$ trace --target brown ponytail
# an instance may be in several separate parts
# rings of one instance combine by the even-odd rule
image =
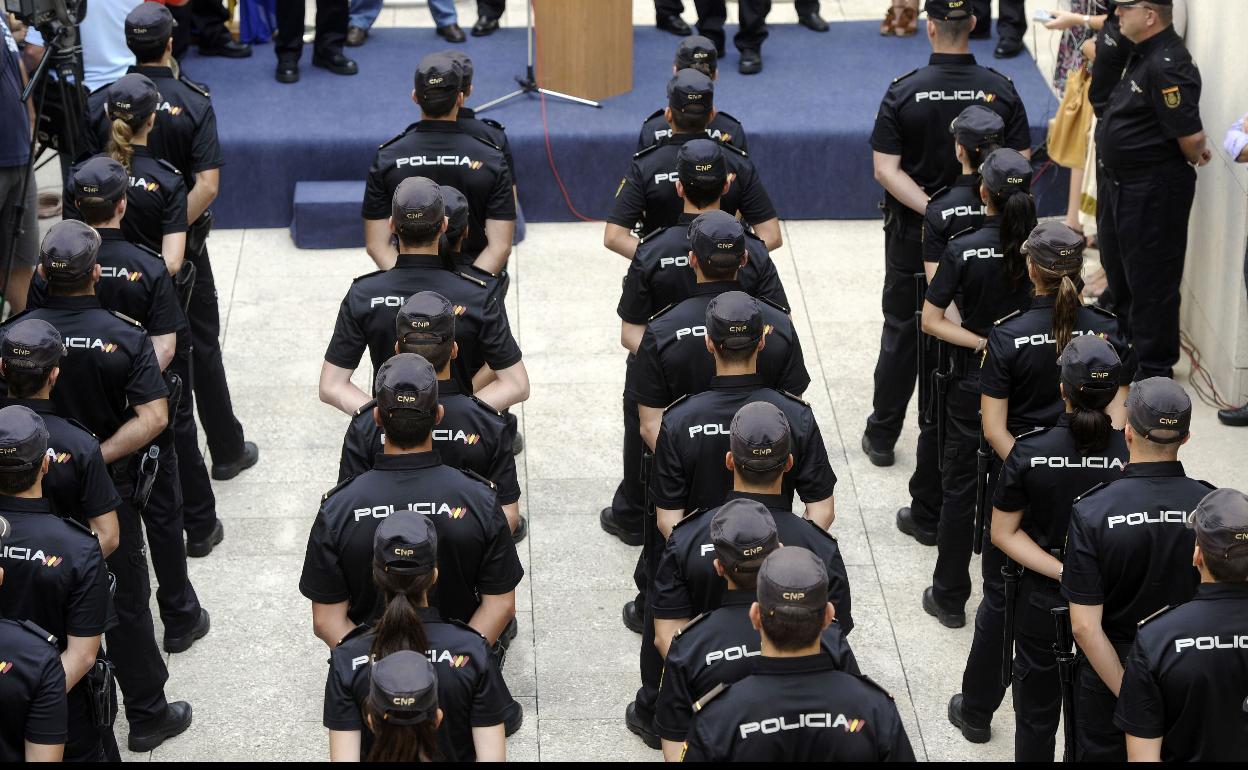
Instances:
[[[134,152],[132,142],[135,132],[135,126],[121,118],[114,118],[111,123],[111,134],[108,146],[108,155],[119,163],[129,172],[132,168],[132,160]]]
[[[370,701],[366,701],[364,708],[368,724],[375,737],[365,762],[379,762],[402,763],[439,760],[440,756],[437,728],[433,719],[413,725],[397,725],[385,719],[384,714],[379,714]]]
[[[1072,410],[1069,426],[1078,451],[1084,456],[1103,451],[1108,446],[1112,428],[1111,417],[1104,411],[1116,394],[1117,388],[1075,388],[1066,393],[1067,398],[1071,404]]]
[[[1034,271],[1036,295],[1056,294],[1052,325],[1052,333],[1059,356],[1073,336],[1074,329],[1082,303],[1075,279],[1080,271],[1080,267],[1068,272],[1060,272],[1043,266],[1029,259],[1029,263]]]
[[[375,627],[373,644],[370,651],[373,659],[378,660],[393,652],[408,650],[425,654],[428,649],[427,635],[418,611],[434,581],[434,574],[404,575],[387,572],[384,568],[374,563],[373,570],[373,580],[384,594],[386,605],[383,615]]]

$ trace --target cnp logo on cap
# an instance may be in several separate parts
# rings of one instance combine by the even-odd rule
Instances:
[[[413,212],[407,212],[405,215],[406,218],[410,220],[423,218],[423,211],[415,211]]]
[[[444,78],[440,76],[436,76],[438,77],[433,77],[429,78],[426,82],[430,85],[436,85],[443,82]]]

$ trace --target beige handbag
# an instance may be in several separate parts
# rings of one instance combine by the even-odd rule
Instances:
[[[1050,121],[1047,142],[1049,156],[1057,164],[1066,168],[1081,168],[1085,162],[1093,110],[1088,98],[1090,76],[1084,67],[1070,73],[1062,100],[1055,117]]]

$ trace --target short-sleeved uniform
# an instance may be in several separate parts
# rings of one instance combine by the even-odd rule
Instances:
[[[726,583],[714,570],[715,551],[710,535],[710,526],[718,507],[690,513],[676,525],[668,539],[658,568],[650,601],[653,616],[662,619],[691,618],[718,607],[726,590]],[[836,539],[812,521],[795,515],[786,506],[783,496],[756,495],[733,492],[729,499],[750,499],[766,505],[774,520],[780,542],[787,546],[799,546],[810,550],[824,563],[829,579],[829,601],[834,605],[839,623],[847,635],[853,628],[851,597],[847,572]]]
[[[706,129],[707,136],[716,141],[731,145],[743,151],[748,151],[746,134],[742,125],[734,116],[722,111],[717,111],[715,117],[711,120]],[[665,117],[665,109],[660,109],[651,114],[645,121],[641,129],[636,150],[639,152],[649,147],[666,141],[674,135]]]
[[[439,255],[417,254],[400,254],[394,268],[367,274],[356,279],[342,301],[333,333],[325,354],[325,361],[342,368],[354,371],[367,348],[374,371],[394,355],[397,313],[410,296],[421,291],[433,291],[442,295],[453,305],[456,316],[456,341],[459,347],[458,357],[452,362],[452,371],[462,388],[470,389],[473,374],[484,364],[498,371],[521,361],[522,354],[511,332],[498,281],[462,271],[445,270]]]
[[[1191,564],[1195,541],[1194,532],[1185,525],[1191,513],[1213,486],[1186,476],[1181,462],[1129,463],[1121,479],[1094,489],[1077,501],[1071,512],[1061,591],[1070,603],[1103,607],[1102,628],[1123,661],[1135,640],[1138,622],[1164,607],[1188,601],[1195,592],[1199,578]],[[1125,761],[1125,748],[1121,731],[1112,722],[1116,699],[1090,666],[1081,666],[1077,693],[1078,757],[1081,761]]]
[[[7,765],[25,762],[25,742],[43,745],[64,744],[67,739],[67,701],[64,669],[59,657],[55,638],[34,623],[0,619],[0,762]]]
[[[162,240],[165,235],[184,233],[188,231],[186,198],[187,190],[182,174],[170,163],[153,155],[150,147],[134,145],[127,192],[127,209],[121,223],[121,229],[126,239],[158,253],[162,252]],[[75,194],[71,185],[67,184],[63,198],[65,219],[83,219],[75,204]]]
[[[948,242],[954,235],[973,228],[981,227],[987,216],[987,209],[979,195],[979,174],[962,174],[948,187],[933,193],[928,203],[923,222],[923,261],[931,263],[939,263]]]
[[[1134,646],[1127,660],[1114,723],[1127,734],[1146,739],[1162,738],[1162,762],[1243,762],[1248,741],[1248,713],[1244,708],[1248,685],[1248,583],[1201,583],[1191,601],[1141,622]]]
[[[488,481],[442,464],[438,451],[376,456],[373,469],[334,488],[324,498],[310,532],[299,588],[308,600],[328,605],[348,601],[348,616],[357,623],[374,621],[382,611],[381,596],[372,580],[373,535],[380,520],[399,510],[411,510],[433,517],[438,535],[438,581],[431,599],[445,617],[467,623],[480,605],[481,594],[505,594],[513,590],[524,576],[507,522],[498,504],[496,491]]]
[[[387,219],[391,214],[392,197],[400,182],[409,177],[422,176],[459,190],[468,201],[470,227],[462,254],[475,258],[487,245],[485,226],[487,220],[514,220],[516,216],[511,171],[501,148],[452,121],[440,120],[422,120],[410,126],[402,133],[380,146],[368,174],[361,216],[367,220]]]
[[[724,292],[741,290],[741,285],[735,281],[696,284],[691,297],[650,318],[630,371],[631,381],[626,383],[626,393],[640,405],[662,409],[684,395],[695,394],[706,390],[715,374],[714,356],[706,350],[706,309],[713,299]],[[758,356],[758,370],[767,385],[795,393],[803,393],[810,382],[796,331],[786,309],[764,301],[759,302],[765,327],[766,345]]]
[[[429,645],[426,655],[433,665],[438,679],[438,705],[445,717],[437,732],[443,761],[470,762],[477,760],[471,729],[502,724],[514,701],[501,674],[491,659],[488,643],[479,633],[459,621],[444,620],[435,608],[418,608]],[[367,758],[372,742],[372,735],[363,718],[362,708],[368,696],[372,646],[376,634],[367,626],[359,626],[332,651],[325,689],[323,724],[328,730],[359,731],[361,735],[361,758]]]
[[[1122,35],[1119,20],[1115,13],[1109,13],[1101,31],[1095,38],[1095,56],[1090,64],[1091,82],[1089,88],[1089,100],[1098,119],[1103,116],[1104,110],[1109,101],[1110,95],[1121,78],[1127,62],[1134,49],[1134,44]]]
[[[686,739],[695,701],[721,683],[730,684],[750,675],[753,662],[760,656],[760,639],[749,618],[749,611],[756,598],[753,590],[729,590],[724,592],[720,607],[697,616],[673,635],[664,664],[655,717],[655,729],[662,739],[679,742]],[[831,657],[837,670],[859,676],[859,667],[839,622],[834,621],[821,635],[823,651]]]
[[[498,411],[471,395],[463,393],[455,379],[439,381],[439,403],[444,409],[443,420],[432,430],[434,444],[446,465],[472,471],[497,485],[499,505],[515,503],[521,495],[513,451],[514,429]],[[384,434],[373,417],[374,400],[357,409],[344,438],[339,471],[339,482],[363,473],[372,468],[374,458],[383,452]]]
[[[915,762],[913,750],[891,695],[866,678],[839,671],[830,655],[823,653],[795,658],[759,658],[750,676],[703,696],[697,703],[682,758],[685,762],[791,762],[800,761],[847,762]]]
[[[512,185],[516,183],[516,168],[504,125],[490,118],[479,118],[472,108],[460,107],[457,113],[457,124],[467,133],[481,138],[498,147],[502,152],[511,176]]]
[[[944,309],[955,302],[962,317],[962,327],[984,337],[989,334],[995,321],[1013,313],[1025,311],[1030,303],[1032,286],[1025,273],[1015,278],[1009,276],[1001,240],[1001,217],[986,217],[980,228],[956,234],[946,245],[937,270],[924,298],[937,307]]]
[[[675,224],[683,209],[683,202],[676,192],[675,184],[678,180],[677,159],[681,146],[688,141],[705,138],[703,133],[678,133],[658,144],[653,145],[635,154],[631,166],[618,187],[608,222],[632,230],[635,226],[642,235]],[[752,162],[745,153],[730,144],[719,143],[720,148],[727,164],[730,176],[730,185],[720,202],[720,208],[727,213],[738,215],[747,225],[756,225],[778,216]]]

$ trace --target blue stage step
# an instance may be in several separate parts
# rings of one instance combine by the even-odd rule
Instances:
[[[302,181],[295,184],[292,220],[290,226],[292,238],[297,248],[310,249],[358,248],[364,246],[363,227],[360,210],[366,184],[362,181],[330,181],[316,182]]]

